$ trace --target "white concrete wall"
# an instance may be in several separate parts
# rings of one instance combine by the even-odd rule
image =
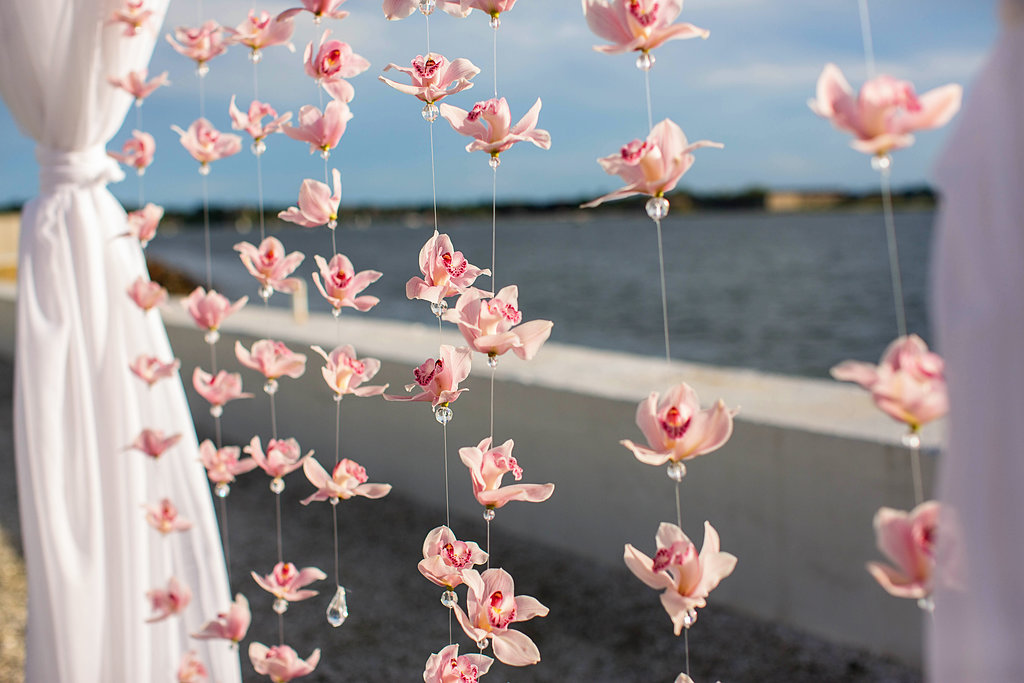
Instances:
[[[554,498],[541,505],[514,503],[498,511],[493,533],[516,533],[574,552],[586,561],[620,566],[626,541],[652,553],[657,523],[675,518],[673,485],[662,470],[638,463],[618,440],[642,438],[633,421],[636,404],[652,390],[662,391],[682,379],[692,384],[707,404],[718,397],[741,409],[733,439],[718,452],[690,461],[682,487],[683,527],[699,544],[703,520],[710,520],[721,534],[723,548],[739,556],[738,570],[713,593],[710,604],[725,604],[762,618],[779,620],[809,632],[920,663],[922,615],[913,602],[888,597],[864,571],[864,562],[881,558],[874,546],[872,516],[881,505],[910,509],[913,499],[908,457],[898,445],[901,428],[876,410],[862,390],[832,382],[681,363],[548,343],[531,363],[504,356],[496,372],[495,440],[515,439],[515,454],[525,471],[524,483],[556,482]],[[443,504],[442,432],[426,403],[399,404],[349,397],[342,402],[342,456],[359,460],[374,480],[386,482],[435,507]],[[220,348],[221,365],[238,371],[231,350],[237,336],[247,344],[260,336],[284,340],[296,351],[314,343],[326,347],[352,342],[360,355],[381,358],[384,367],[374,383],[390,382],[392,394],[411,381],[413,367],[437,353],[437,326],[367,321],[346,310],[340,321],[314,314],[306,325],[294,325],[287,312],[252,304],[228,322]],[[309,371],[299,380],[282,379],[278,405],[279,430],[331,460],[334,444],[334,404],[319,372],[319,357],[310,352]],[[455,417],[448,429],[452,508],[480,514],[456,450],[488,435],[489,369],[478,355],[468,384],[470,391],[452,405]],[[229,404],[224,415],[225,434],[241,443],[269,433],[267,400],[254,373],[241,368],[246,389],[258,394],[254,400]],[[163,311],[173,345],[182,361],[187,386],[195,364],[209,369],[209,350],[180,307],[173,303]],[[924,485],[931,492],[937,429],[925,432]],[[13,327],[11,291],[0,288],[0,324],[9,332]],[[199,428],[212,428],[205,404],[188,388]],[[10,354],[13,334],[0,335],[0,353]],[[632,578],[621,590],[650,591]],[[445,327],[444,342],[458,344],[462,338]]]

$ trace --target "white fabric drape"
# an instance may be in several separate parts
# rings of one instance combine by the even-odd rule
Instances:
[[[945,507],[941,523],[939,579],[934,623],[929,630],[928,653],[929,680],[939,683],[1020,681],[1024,667],[1024,395],[1024,173],[1024,2],[1006,2],[1003,30],[988,61],[976,79],[963,112],[937,169],[943,200],[937,226],[932,303],[940,352],[945,356],[950,397],[949,438],[941,469],[940,494]]]
[[[22,130],[37,142],[41,194],[23,209],[19,261],[15,411],[15,443],[22,529],[29,583],[26,679],[31,683],[172,681],[182,654],[192,648],[204,660],[214,681],[230,683],[240,680],[238,657],[226,644],[188,639],[203,621],[226,609],[230,599],[214,514],[181,382],[164,380],[151,390],[129,373],[128,362],[142,352],[168,360],[173,356],[159,315],[140,311],[125,294],[128,284],[146,270],[137,242],[118,236],[126,231],[124,211],[104,185],[122,174],[103,152],[131,106],[131,98],[108,85],[104,79],[147,65],[168,0],[151,0],[146,4],[157,12],[149,31],[132,38],[122,36],[122,27],[104,23],[119,3],[108,0],[4,0],[0,5],[0,92]],[[192,605],[184,615],[149,626],[146,591],[165,586],[174,574],[193,590]],[[146,524],[141,504],[154,502],[168,496],[194,525],[193,530],[164,538]],[[185,435],[159,462],[125,448],[145,426]]]

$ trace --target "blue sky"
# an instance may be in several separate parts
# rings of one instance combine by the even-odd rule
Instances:
[[[847,137],[813,115],[806,106],[823,64],[836,61],[856,88],[865,76],[857,0],[688,0],[681,18],[712,31],[709,40],[672,41],[657,50],[652,77],[654,120],[673,118],[691,138],[724,142],[725,150],[704,149],[680,186],[701,191],[731,191],[754,185],[790,188],[871,188],[876,180],[865,157],[847,148]],[[617,178],[606,176],[594,160],[647,133],[643,81],[631,55],[608,56],[591,50],[599,40],[588,31],[578,0],[520,0],[498,30],[498,85],[517,120],[539,96],[544,101],[539,124],[553,134],[550,152],[521,144],[503,155],[499,175],[499,200],[595,197],[620,186]],[[431,191],[427,124],[420,118],[418,101],[375,80],[388,61],[405,64],[426,50],[425,21],[419,14],[399,22],[384,21],[378,0],[348,0],[349,19],[324,23],[373,64],[369,71],[355,78],[354,118],[330,164],[341,171],[345,204],[409,205],[430,202]],[[953,81],[969,85],[998,32],[994,0],[911,0],[870,4],[878,70],[913,81],[919,92]],[[200,201],[200,179],[170,126],[186,127],[198,114],[198,90],[193,65],[160,40],[149,71],[169,71],[173,87],[159,89],[143,106],[143,128],[157,137],[156,161],[146,174],[146,200],[186,209]],[[438,11],[430,20],[431,48],[449,58],[467,57],[482,69],[475,87],[450,100],[465,109],[493,94],[492,33],[482,12],[460,21]],[[259,68],[260,97],[282,112],[320,102],[314,83],[302,73],[301,50],[316,35],[308,14],[298,16],[294,55],[281,47],[268,49]],[[466,141],[440,119],[434,126],[439,200],[447,203],[490,199],[491,177],[484,153],[466,154]],[[303,177],[323,178],[322,160],[308,154],[308,146],[279,135],[270,139],[263,159],[266,201],[272,205],[294,203]],[[33,143],[21,136],[5,108],[0,106],[0,204],[29,199],[37,190]],[[228,102],[233,93],[245,107],[253,95],[253,68],[241,46],[212,61],[206,83],[207,115],[219,129],[229,129]],[[238,156],[216,163],[209,179],[214,204],[256,204],[255,162],[247,147]],[[946,130],[920,133],[915,147],[898,153],[893,170],[896,186],[924,183],[946,136]],[[252,4],[235,0],[206,0],[206,15],[230,26],[239,24]],[[163,30],[197,21],[196,2],[173,0]],[[124,202],[135,203],[138,183],[132,175],[111,189]],[[118,149],[134,127],[134,111],[110,147]],[[293,4],[287,1],[255,5],[274,13]]]

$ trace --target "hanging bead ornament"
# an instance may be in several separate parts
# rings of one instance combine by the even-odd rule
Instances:
[[[263,139],[257,139],[252,142],[250,147],[251,151],[254,155],[258,157],[262,155],[266,150],[266,145]]]
[[[269,485],[270,490],[274,493],[278,495],[282,493],[285,488],[285,483],[282,477],[274,477],[271,481]]]
[[[200,62],[197,66],[195,72],[198,78],[204,78],[208,74],[210,69],[208,64],[205,62]]]
[[[212,345],[216,344],[220,338],[220,334],[218,330],[209,330],[204,336],[204,340],[207,344]]]
[[[669,214],[670,203],[665,197],[661,196],[652,197],[646,202],[645,207],[647,214],[651,219],[656,221],[664,219]]]
[[[198,171],[199,175],[204,176],[208,176],[211,171],[210,166],[204,162],[198,167]]]
[[[488,522],[493,521],[495,517],[496,513],[494,508],[490,507],[487,507],[482,514],[483,519]]]
[[[267,380],[263,387],[264,392],[271,396],[275,395],[279,388],[279,382],[275,379],[272,378]]]
[[[287,611],[289,606],[289,602],[282,598],[276,598],[273,604],[272,608],[275,613],[279,615],[283,615]]]
[[[444,402],[436,407],[434,411],[434,415],[437,422],[443,425],[447,425],[453,418],[453,412],[448,402]]]
[[[646,72],[650,70],[656,61],[655,57],[647,51],[641,51],[636,60],[635,64],[638,69]]]
[[[258,48],[254,48],[249,52],[248,57],[250,62],[255,65],[260,63],[262,59],[262,51]]]
[[[668,463],[666,470],[667,476],[672,480],[676,482],[681,482],[686,475],[686,467],[684,463],[680,461],[673,461]]]
[[[331,626],[336,628],[341,626],[349,616],[345,587],[338,585],[337,589],[326,610],[326,617],[328,622]]]
[[[497,13],[491,16],[489,22],[489,26],[495,31],[499,29],[501,24],[500,17]]]
[[[872,156],[870,161],[872,169],[879,172],[886,172],[890,170],[892,165],[892,159],[890,154],[886,153],[876,155]]]
[[[229,484],[222,482],[215,484],[214,490],[215,494],[218,498],[226,498],[230,492],[230,488]]]
[[[439,113],[439,108],[435,103],[431,102],[425,104],[421,112],[421,114],[424,120],[430,123],[434,122],[438,119]]]
[[[211,405],[209,412],[212,417],[217,418],[221,417],[223,414],[223,405]]]
[[[500,158],[496,153],[489,158],[488,162],[489,166],[493,169],[497,169],[500,165],[501,161],[500,162]]]
[[[697,619],[697,613],[695,609],[691,608],[686,613],[683,617],[683,624],[684,628],[688,629],[696,623]]]
[[[452,590],[446,590],[441,594],[440,601],[443,606],[450,609],[458,604],[458,595]]]
[[[418,4],[418,8],[421,13],[425,16],[429,16],[434,12],[436,5],[436,0],[419,0]]]
[[[441,301],[432,303],[430,305],[431,312],[437,317],[440,318],[448,309],[448,303],[443,298]]]
[[[494,352],[489,352],[487,358],[487,364],[492,370],[496,368],[498,364],[498,355]]]

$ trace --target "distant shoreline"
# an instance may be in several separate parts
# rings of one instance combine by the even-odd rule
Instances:
[[[763,211],[771,213],[798,213],[832,211],[865,211],[881,209],[881,196],[876,192],[853,192],[826,190],[767,190],[760,187],[732,192],[708,193],[675,192],[667,195],[674,213],[685,213],[715,211]],[[415,221],[432,219],[433,209],[427,205],[378,207],[366,205],[342,207],[340,219],[343,223],[369,223],[375,220]],[[512,201],[498,204],[497,211],[502,216],[517,216],[590,213],[578,207],[591,197],[545,202]],[[893,193],[893,205],[898,210],[927,210],[936,208],[937,196],[931,188],[924,186],[904,189]],[[216,223],[243,223],[258,220],[258,208],[251,206],[212,206],[210,210],[210,220]],[[491,215],[490,202],[473,204],[442,204],[437,207],[438,216],[448,218],[471,218]],[[600,210],[604,214],[615,212],[632,214],[643,208],[646,197],[634,197],[603,206]],[[187,225],[202,221],[202,208],[198,206],[192,210],[167,210],[166,217],[176,223]],[[20,212],[20,204],[0,206],[0,219],[6,214]],[[274,216],[286,207],[266,207],[266,216]],[[129,210],[137,207],[126,205]]]

